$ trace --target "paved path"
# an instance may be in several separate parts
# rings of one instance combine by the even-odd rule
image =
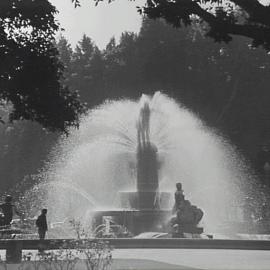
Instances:
[[[113,251],[113,257],[115,260],[114,265],[114,269],[127,269],[131,270],[134,269],[138,270],[151,269],[161,269],[165,270],[170,269],[196,269],[219,270],[270,270],[270,251],[245,250],[216,250],[170,249],[134,249],[130,250],[117,250]]]
[[[113,251],[113,263],[112,270],[190,270],[270,270],[270,251],[256,250],[236,250],[186,249],[121,249]],[[0,266],[0,270],[14,270],[18,270],[18,265],[13,265],[9,264],[7,269],[5,269]],[[86,267],[78,267],[82,270],[86,270]],[[30,268],[25,270],[36,270]]]

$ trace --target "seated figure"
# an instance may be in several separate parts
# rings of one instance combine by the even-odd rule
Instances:
[[[194,214],[195,218],[194,216],[194,221],[196,225],[200,222],[202,218],[204,213],[203,212],[201,209],[196,206],[192,205],[192,210]]]
[[[193,205],[191,205],[190,201],[186,200],[184,200],[181,207],[177,210],[176,217],[176,221],[179,225],[182,224],[188,225],[189,224],[193,226],[195,226],[199,223],[202,218],[203,214],[203,211],[197,207]]]

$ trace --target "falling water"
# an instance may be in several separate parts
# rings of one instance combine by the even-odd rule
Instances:
[[[247,176],[243,163],[230,144],[220,136],[211,131],[206,125],[191,112],[164,94],[157,92],[152,98],[144,95],[138,101],[128,100],[109,101],[91,111],[82,120],[79,130],[72,130],[68,138],[62,137],[58,145],[51,154],[51,161],[40,176],[49,188],[47,194],[47,206],[54,219],[61,219],[67,216],[78,217],[84,215],[90,208],[114,208],[118,206],[117,193],[121,190],[131,190],[135,188],[136,174],[136,156],[137,138],[136,123],[142,104],[148,99],[151,112],[150,127],[150,140],[157,147],[160,165],[159,174],[160,190],[167,191],[174,191],[176,181],[182,183],[186,198],[199,207],[204,210],[203,226],[209,231],[215,231],[224,220],[232,218],[232,214],[238,211],[242,199],[240,184]]]

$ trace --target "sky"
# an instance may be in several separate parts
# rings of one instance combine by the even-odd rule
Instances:
[[[69,41],[72,44],[73,48],[82,37],[84,33],[91,38],[100,49],[104,49],[113,35],[118,40],[122,32],[126,31],[139,32],[141,24],[141,17],[137,11],[136,6],[142,6],[146,0],[137,0],[133,1],[123,0],[116,0],[109,4],[105,0],[96,7],[93,0],[81,0],[81,6],[75,9],[70,0],[49,0],[56,6],[59,11],[59,13],[57,17],[61,25],[66,30],[62,33]],[[270,0],[259,0],[265,4],[269,4]]]
[[[108,5],[107,1],[101,2],[96,8],[93,0],[81,0],[81,7],[74,8],[74,6],[71,2],[71,0],[50,0],[51,3],[55,5],[59,12],[57,19],[59,20],[61,27],[65,28],[63,34],[69,41],[72,44],[73,48],[81,38],[84,33],[93,40],[100,49],[104,49],[113,35],[117,39],[119,38],[122,32],[127,31],[137,32],[140,30],[141,22],[141,16],[137,11],[136,6],[142,6],[145,0],[128,1],[126,0],[117,0],[109,4]]]

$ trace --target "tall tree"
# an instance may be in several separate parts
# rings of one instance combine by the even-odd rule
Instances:
[[[61,62],[63,65],[64,70],[63,72],[63,76],[61,79],[61,83],[64,85],[70,85],[70,80],[72,71],[71,66],[73,54],[73,51],[71,46],[66,38],[62,35],[61,35],[56,45],[59,53],[59,58]]]
[[[84,110],[78,99],[76,93],[70,92],[66,87],[62,87],[59,81],[62,74],[62,65],[57,58],[58,52],[54,45],[54,36],[59,27],[55,20],[55,16],[57,11],[53,5],[47,0],[1,0],[0,5],[0,56],[1,60],[0,67],[0,100],[11,103],[13,107],[9,117],[11,121],[21,119],[36,121],[51,130],[67,131],[69,126],[73,125],[77,126],[79,121],[79,116]]]
[[[131,32],[123,32],[120,38],[119,44],[116,44],[115,39],[111,39],[106,48],[104,52],[105,63],[106,67],[105,74],[105,79],[106,87],[110,88],[110,97],[113,98],[125,97],[126,96],[132,97],[137,96],[137,89],[139,88],[140,82],[141,77],[139,76],[140,72],[140,60],[138,59],[137,42],[137,35]]]
[[[72,75],[71,88],[79,91],[81,98],[82,102],[87,102],[89,106],[93,106],[100,102],[98,91],[101,82],[103,71],[103,62],[102,58],[101,53],[97,47],[92,40],[92,39],[85,35],[83,35],[82,39],[78,43],[73,54],[71,67],[72,71]]]
[[[28,121],[16,121],[15,123],[2,125],[0,127],[0,134],[1,138],[0,143],[0,180],[1,178],[0,187],[1,193],[16,187],[16,184],[20,183],[24,180],[24,185],[22,185],[20,192],[24,192],[26,188],[35,183],[32,176],[38,173],[41,168],[45,165],[50,151],[56,142],[58,135],[57,133],[48,132],[39,125]]]

